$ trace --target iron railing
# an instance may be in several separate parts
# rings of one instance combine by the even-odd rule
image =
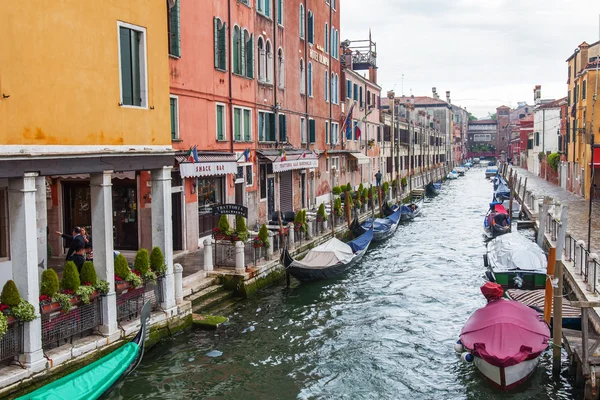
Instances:
[[[128,289],[120,294],[117,295],[117,321],[120,322],[137,318],[145,302],[146,286],[141,287],[136,289],[132,288]]]
[[[10,364],[16,356],[23,353],[24,333],[23,324],[18,320],[10,323],[7,331],[0,339],[0,363],[5,363]]]
[[[102,323],[101,310],[101,298],[96,298],[88,304],[82,304],[74,307],[67,313],[58,311],[42,315],[41,319],[42,325],[42,344],[44,349],[57,347],[68,342],[72,342],[73,337],[77,336],[82,337],[90,335]]]
[[[217,267],[231,268],[231,267],[235,268],[236,264],[236,250],[235,243],[227,240],[215,240],[213,247],[214,266]],[[254,265],[256,266],[258,259],[252,240],[244,242],[244,256],[245,266]]]

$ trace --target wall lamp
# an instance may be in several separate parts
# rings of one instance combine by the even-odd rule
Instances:
[[[192,183],[191,194],[195,194],[196,192],[197,187],[197,183],[196,181],[192,181]]]

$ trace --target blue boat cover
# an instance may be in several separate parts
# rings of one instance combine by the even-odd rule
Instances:
[[[389,220],[390,220],[392,224],[396,224],[399,220],[401,216],[401,210],[398,209],[391,215],[385,218]]]
[[[402,205],[400,209],[401,210],[401,214],[412,214],[413,212],[413,210],[409,207],[405,205]]]
[[[442,183],[440,182],[436,182],[438,183],[433,183],[433,186],[438,190],[440,190],[442,185]]]
[[[374,220],[371,217],[361,224],[361,227],[366,230],[373,228],[374,232],[385,232],[392,228],[393,222],[387,217],[385,218],[378,218]]]
[[[356,253],[367,248],[372,240],[373,238],[373,231],[374,230],[370,229],[369,230],[359,237],[347,243],[352,249],[353,252]]]

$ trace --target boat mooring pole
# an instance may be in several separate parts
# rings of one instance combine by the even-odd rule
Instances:
[[[346,209],[346,213],[347,219],[348,229],[350,229],[351,221],[351,209],[350,205],[351,197],[349,191],[346,191],[346,199],[345,203]]]
[[[558,285],[554,289],[554,304],[553,343],[553,371],[556,377],[560,376],[561,366],[562,333],[562,311],[563,297],[562,299],[563,288],[562,255],[564,247],[567,229],[568,209],[568,205],[563,205],[561,213],[559,230],[556,243],[555,268],[554,276],[558,279]]]
[[[552,305],[553,295],[552,279],[554,276],[556,260],[556,247],[551,247],[548,254],[547,271],[547,278],[545,287],[544,310],[544,320],[550,325]]]
[[[512,228],[513,220],[512,222],[513,216],[513,209],[514,189],[514,179],[512,175],[510,176],[509,183],[510,194],[509,199],[510,203],[509,204],[509,222],[510,220],[509,227],[509,231],[512,232]],[[516,178],[516,173],[515,176]]]

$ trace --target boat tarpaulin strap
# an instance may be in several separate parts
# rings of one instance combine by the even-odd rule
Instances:
[[[357,159],[358,164],[369,164],[370,162],[370,158],[367,156],[361,153],[349,153],[356,159]]]
[[[279,182],[280,192],[280,202],[281,212],[286,212],[293,211],[293,197],[292,188],[293,184],[292,173],[290,170],[285,172],[281,172],[279,176],[280,180]]]
[[[97,399],[116,382],[136,358],[140,349],[137,343],[130,342],[93,363],[47,385],[18,399],[25,400],[43,400],[66,399],[72,400]]]

